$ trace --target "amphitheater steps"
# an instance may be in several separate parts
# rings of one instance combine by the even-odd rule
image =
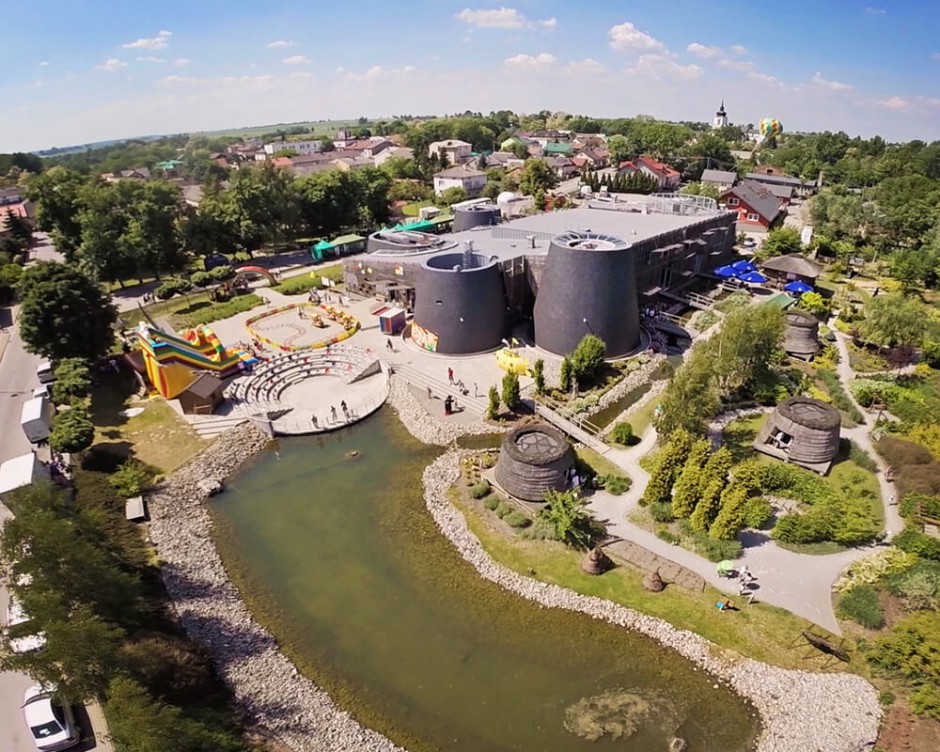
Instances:
[[[394,370],[396,376],[406,382],[423,390],[429,387],[436,396],[449,395],[455,395],[460,405],[478,412],[482,415],[486,412],[488,401],[485,397],[475,397],[471,394],[467,396],[459,395],[456,388],[446,382],[432,378],[408,365],[395,365]]]
[[[248,419],[244,416],[190,415],[183,416],[198,435],[204,439],[211,439],[244,423]]]

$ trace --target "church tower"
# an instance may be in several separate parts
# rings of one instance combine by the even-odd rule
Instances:
[[[723,99],[722,101],[719,110],[717,111],[713,120],[713,128],[718,129],[726,127],[728,124],[728,118],[725,109]]]

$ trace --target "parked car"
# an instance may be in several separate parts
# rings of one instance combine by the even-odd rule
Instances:
[[[7,630],[8,644],[11,651],[15,653],[25,653],[40,649],[45,645],[46,639],[43,633],[25,635],[17,637],[9,635],[10,629],[29,622],[30,618],[16,599],[10,594],[7,611]]]
[[[43,384],[33,389],[33,398],[43,398],[50,399],[50,394],[49,387],[47,384]]]
[[[757,247],[757,242],[755,238],[751,237],[748,237],[743,241],[742,246],[747,249],[753,249]]]
[[[72,748],[79,743],[80,737],[72,707],[57,702],[52,691],[40,685],[34,685],[26,690],[22,707],[25,721],[31,733],[36,748],[42,752],[55,752]]]
[[[44,360],[37,366],[36,373],[38,380],[41,384],[50,384],[55,381],[54,368],[51,362],[47,360]]]

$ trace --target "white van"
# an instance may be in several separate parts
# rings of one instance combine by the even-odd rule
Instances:
[[[44,359],[37,367],[36,373],[38,379],[41,384],[47,384],[53,382],[55,379],[53,366],[50,361]]]

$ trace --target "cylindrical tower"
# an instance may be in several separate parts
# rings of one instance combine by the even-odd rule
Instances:
[[[415,315],[412,327],[412,339],[427,350],[450,354],[466,354],[495,349],[506,335],[508,324],[507,306],[502,273],[497,260],[474,252],[470,243],[464,253],[448,253],[428,258],[420,267],[416,287]]]
[[[494,225],[498,223],[501,215],[499,207],[493,204],[480,204],[456,209],[455,208],[452,232],[458,232],[472,229],[476,227]]]
[[[607,357],[617,357],[629,354],[640,344],[639,314],[633,254],[629,244],[617,237],[587,232],[567,232],[551,240],[534,310],[535,344],[553,353],[563,355],[571,352],[585,335],[593,334],[605,341]]]

